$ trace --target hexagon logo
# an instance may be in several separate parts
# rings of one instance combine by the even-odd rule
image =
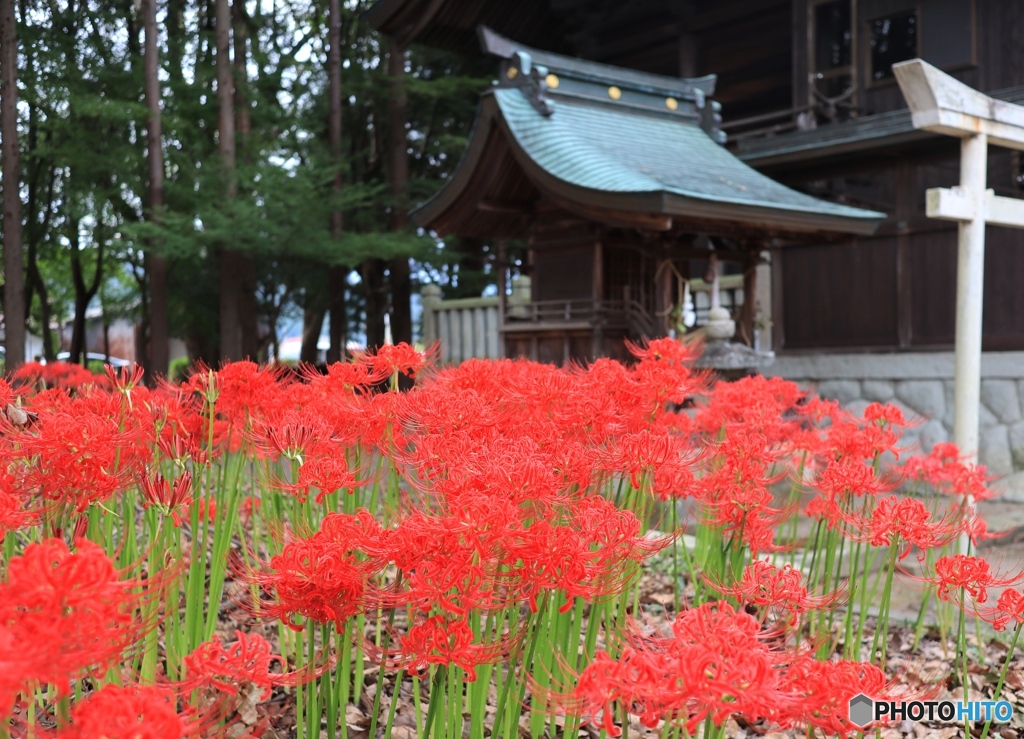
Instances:
[[[862,729],[872,722],[873,718],[873,700],[864,694],[858,694],[851,699],[849,703],[849,718],[851,722]]]

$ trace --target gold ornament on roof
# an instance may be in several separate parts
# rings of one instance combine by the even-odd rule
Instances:
[[[557,89],[559,85],[559,79],[556,74],[551,73],[546,76],[545,81],[549,89]]]
[[[506,75],[509,80],[513,79],[518,75],[518,70],[515,66],[510,66],[507,70]]]
[[[616,86],[612,86],[608,88],[608,93],[609,97],[613,100],[619,100],[622,94],[620,89]]]
[[[666,106],[669,110],[674,111],[678,108],[678,101],[673,97],[668,97],[665,101]]]

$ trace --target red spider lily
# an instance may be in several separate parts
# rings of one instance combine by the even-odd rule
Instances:
[[[263,689],[263,699],[268,697],[272,687],[280,682],[281,676],[271,672],[271,665],[275,662],[281,662],[281,658],[273,654],[270,646],[262,636],[235,631],[236,641],[226,646],[216,639],[203,643],[193,652],[185,657],[184,664],[187,677],[181,688],[186,691],[198,688],[211,687],[232,695],[237,694],[241,683],[247,683]]]
[[[800,425],[802,419],[792,414],[806,396],[795,383],[778,378],[767,378],[757,375],[740,379],[735,382],[717,384],[706,405],[699,413],[696,420],[700,429],[713,436],[718,435],[721,431],[741,427],[748,433],[759,434],[765,438],[767,443],[774,443],[788,439]]]
[[[349,467],[344,451],[331,442],[319,442],[311,445],[305,458],[301,460],[296,480],[290,483],[279,480],[272,481],[273,486],[304,501],[312,490],[317,490],[315,497],[316,503],[321,503],[325,495],[331,494],[342,489],[351,490],[363,484],[356,472]]]
[[[110,684],[76,702],[71,710],[71,725],[57,733],[58,739],[178,739],[195,733],[177,711],[177,699],[173,692],[161,687],[121,686]]]
[[[53,390],[36,395],[30,407],[39,417],[31,427],[12,427],[7,434],[9,441],[18,451],[18,463],[11,468],[24,494],[38,496],[45,504],[58,513],[66,509],[81,513],[92,503],[105,500],[129,486],[134,476],[149,459],[148,445],[152,435],[152,422],[147,410],[140,408],[130,410],[117,398],[104,393],[88,393],[72,398],[65,391]]]
[[[898,458],[901,450],[898,446],[903,427],[907,424],[900,410],[893,406],[873,403],[866,409],[862,420],[846,417],[835,418],[827,432],[823,448],[825,453],[832,459],[849,458],[864,461],[873,461],[888,452]]]
[[[705,375],[693,372],[693,362],[700,353],[701,347],[695,343],[686,344],[671,338],[652,339],[643,347],[627,342],[627,349],[640,360],[632,374],[635,387],[647,401],[644,405],[653,411],[662,409],[666,402],[680,404],[702,391],[705,386]]]
[[[763,609],[765,613],[772,610],[787,614],[790,625],[795,625],[800,615],[815,610],[830,608],[841,602],[846,594],[840,590],[821,596],[811,596],[802,582],[802,573],[790,565],[778,567],[765,560],[756,560],[747,566],[740,580],[732,586],[724,586],[708,581],[717,592],[735,597],[742,602]]]
[[[849,455],[830,461],[814,481],[814,487],[823,494],[834,499],[850,495],[861,498],[866,495],[875,496],[890,492],[896,488],[896,482],[885,479],[876,472],[873,466],[867,464],[861,459]]]
[[[862,731],[862,727],[854,726],[849,719],[849,702],[855,695],[864,694],[875,700],[922,699],[928,690],[900,684],[896,680],[888,681],[881,669],[871,664],[844,660],[818,661],[807,655],[799,655],[781,673],[780,690],[790,696],[790,700],[782,704],[774,717],[782,728],[810,726],[820,729],[827,734],[837,734],[842,737]]]
[[[22,365],[13,375],[16,380],[35,383],[45,388],[60,388],[72,390],[88,385],[101,385],[105,383],[104,379],[94,375],[86,368],[78,364],[55,361],[44,364],[37,362],[28,362]]]
[[[993,539],[1001,538],[1009,535],[1013,530],[1008,530],[1001,532],[988,532],[988,522],[978,513],[969,508],[965,513],[964,531],[970,538],[972,544],[976,547],[983,541]]]
[[[416,511],[404,518],[394,529],[384,532],[381,542],[389,558],[402,574],[402,590],[394,596],[394,605],[400,604],[426,612],[436,609],[461,617],[473,609],[495,610],[505,604],[511,596],[498,588],[502,581],[500,553],[511,540],[504,533],[516,525],[508,506],[493,505],[488,509],[477,506],[472,514],[463,509],[458,516],[433,516]]]
[[[355,515],[329,514],[322,523],[321,530],[309,538],[289,541],[278,555],[273,556],[263,572],[250,573],[250,578],[276,594],[276,602],[262,602],[257,605],[259,614],[271,618],[278,618],[291,628],[301,631],[305,626],[292,620],[298,615],[320,623],[334,623],[340,634],[346,620],[372,606],[380,598],[374,594],[370,582],[370,577],[382,567],[381,563],[357,557],[359,550],[380,536],[380,528],[368,513],[363,510]]]
[[[935,563],[935,576],[919,579],[935,585],[937,597],[942,600],[953,601],[964,607],[963,597],[964,593],[969,594],[977,605],[988,601],[988,588],[1000,588],[1016,584],[1024,580],[1024,571],[1012,576],[999,577],[991,571],[990,564],[985,558],[959,554],[940,557]]]
[[[870,517],[864,518],[854,514],[844,513],[844,519],[853,529],[848,535],[855,540],[867,541],[873,546],[888,546],[898,542],[906,543],[906,548],[899,558],[903,559],[908,556],[912,546],[916,546],[923,551],[943,546],[957,537],[963,529],[964,517],[962,509],[951,509],[940,520],[932,520],[932,515],[923,502],[914,498],[891,496],[878,500]]]
[[[173,486],[159,473],[154,477],[146,476],[141,479],[140,485],[147,507],[156,507],[165,515],[171,516],[175,526],[181,526],[181,518],[192,504],[192,474],[186,470],[179,475],[174,482]]]
[[[124,394],[128,397],[130,404],[130,394],[133,389],[140,384],[144,374],[144,370],[142,366],[138,364],[133,364],[126,367],[116,369],[109,365],[105,365],[104,369],[112,389],[117,392]]]
[[[916,456],[909,458],[902,468],[902,473],[909,479],[922,481],[942,492],[951,495],[972,496],[977,500],[985,500],[994,497],[995,493],[988,487],[989,477],[985,466],[967,462],[953,443],[939,443],[934,446],[930,454],[926,456]]]
[[[173,462],[178,466],[184,468],[186,463],[189,459],[196,465],[202,467],[207,465],[208,455],[202,448],[199,440],[195,435],[175,433],[171,435],[160,435],[157,444],[159,449],[169,461]]]
[[[656,477],[662,477],[662,490],[665,486],[664,477],[670,477],[675,485],[679,484],[680,477],[690,483],[684,490],[692,486],[693,476],[691,470],[698,453],[691,440],[679,435],[648,429],[643,431],[623,434],[615,442],[614,447],[609,450],[606,464],[609,471],[620,474],[628,475],[634,488],[640,487],[642,477],[647,477],[649,481]]]
[[[238,510],[239,516],[246,520],[250,518],[254,513],[260,509],[262,505],[262,501],[258,498],[254,496],[246,496],[240,502]]]
[[[977,609],[979,615],[987,621],[991,622],[995,631],[1003,631],[1011,621],[1019,624],[1024,623],[1024,593],[1011,587],[1002,592],[994,606]]]
[[[263,418],[269,410],[273,408],[282,386],[288,383],[281,365],[269,365],[261,366],[249,361],[237,361],[224,364],[216,373],[216,411],[241,429],[253,419]]]
[[[471,625],[465,618],[437,614],[420,620],[410,626],[405,634],[395,636],[395,646],[385,651],[377,649],[371,642],[364,645],[371,658],[392,668],[406,669],[415,674],[424,674],[429,665],[457,666],[466,672],[465,680],[472,682],[477,679],[476,668],[482,665],[493,664],[511,653],[521,642],[521,633],[505,634],[488,641],[476,641]]]
[[[201,523],[206,523],[211,524],[215,523],[217,513],[216,506],[216,501],[212,498],[200,498],[193,501],[191,505],[192,510],[197,511],[198,519]]]
[[[322,373],[311,367],[305,365],[301,371],[301,375],[309,384],[314,396],[339,398],[362,393],[385,379],[388,376],[374,370],[369,362],[336,362],[327,366],[326,373]]]
[[[102,672],[115,663],[129,646],[137,642],[141,634],[157,624],[139,622],[133,614],[149,597],[158,595],[159,579],[150,580],[145,587],[138,581],[122,579],[110,560],[97,545],[81,539],[73,553],[59,538],[27,545],[23,555],[10,558],[6,581],[0,584],[0,626],[31,658],[32,669],[20,675],[27,684],[52,684],[62,693],[68,692],[70,679],[85,672]]]
[[[780,677],[775,665],[781,660],[762,637],[759,622],[747,613],[735,611],[728,603],[708,603],[684,613],[672,625],[673,637],[633,635],[617,660],[602,652],[585,668],[571,696],[549,695],[550,699],[595,721],[601,715],[603,729],[613,736],[621,735],[613,721],[613,703],[620,702],[648,726],[655,726],[660,719],[683,721],[690,733],[706,718],[721,726],[730,715],[739,714],[752,723],[773,717],[792,703],[790,697],[779,689]]]
[[[371,375],[384,379],[396,374],[403,374],[413,378],[428,365],[437,351],[437,344],[422,353],[403,341],[395,345],[386,344],[378,348],[375,352],[365,354],[359,359],[370,367]]]
[[[747,431],[740,426],[731,430],[710,462],[712,469],[697,481],[695,496],[703,505],[702,519],[707,525],[721,528],[725,534],[737,536],[755,552],[770,551],[776,549],[772,542],[775,527],[795,512],[797,506],[775,507],[771,486],[783,479],[786,472],[771,473],[779,461],[778,449],[764,435]]]

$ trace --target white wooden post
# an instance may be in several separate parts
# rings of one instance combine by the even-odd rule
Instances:
[[[957,291],[955,320],[954,441],[963,453],[976,459],[979,447],[980,373],[982,345],[982,319],[984,279],[985,221],[983,202],[987,181],[987,141],[984,133],[963,137],[961,144],[961,166],[960,187],[972,202],[972,219],[958,221]]]
[[[961,173],[959,187],[929,189],[926,194],[927,215],[933,218],[957,221],[959,225],[955,351],[954,439],[963,454],[973,461],[978,456],[985,228],[989,224],[1024,229],[1024,200],[996,196],[986,188],[988,143],[1024,150],[1024,107],[994,99],[966,85],[919,59],[893,64],[893,70],[911,111],[914,127],[961,138]],[[960,550],[967,549],[965,540]]]

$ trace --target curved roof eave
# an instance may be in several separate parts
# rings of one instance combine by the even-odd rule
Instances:
[[[504,117],[491,90],[482,95],[466,151],[449,179],[436,194],[416,209],[412,215],[422,227],[431,228],[456,206],[473,181],[497,122],[497,127],[517,162],[528,178],[538,189],[561,200],[586,206],[642,214],[666,215],[682,220],[730,222],[767,231],[783,231],[791,233],[871,235],[884,215],[865,211],[861,218],[782,207],[776,207],[687,196],[664,189],[644,191],[608,191],[585,187],[562,180],[538,164],[519,142]]]

